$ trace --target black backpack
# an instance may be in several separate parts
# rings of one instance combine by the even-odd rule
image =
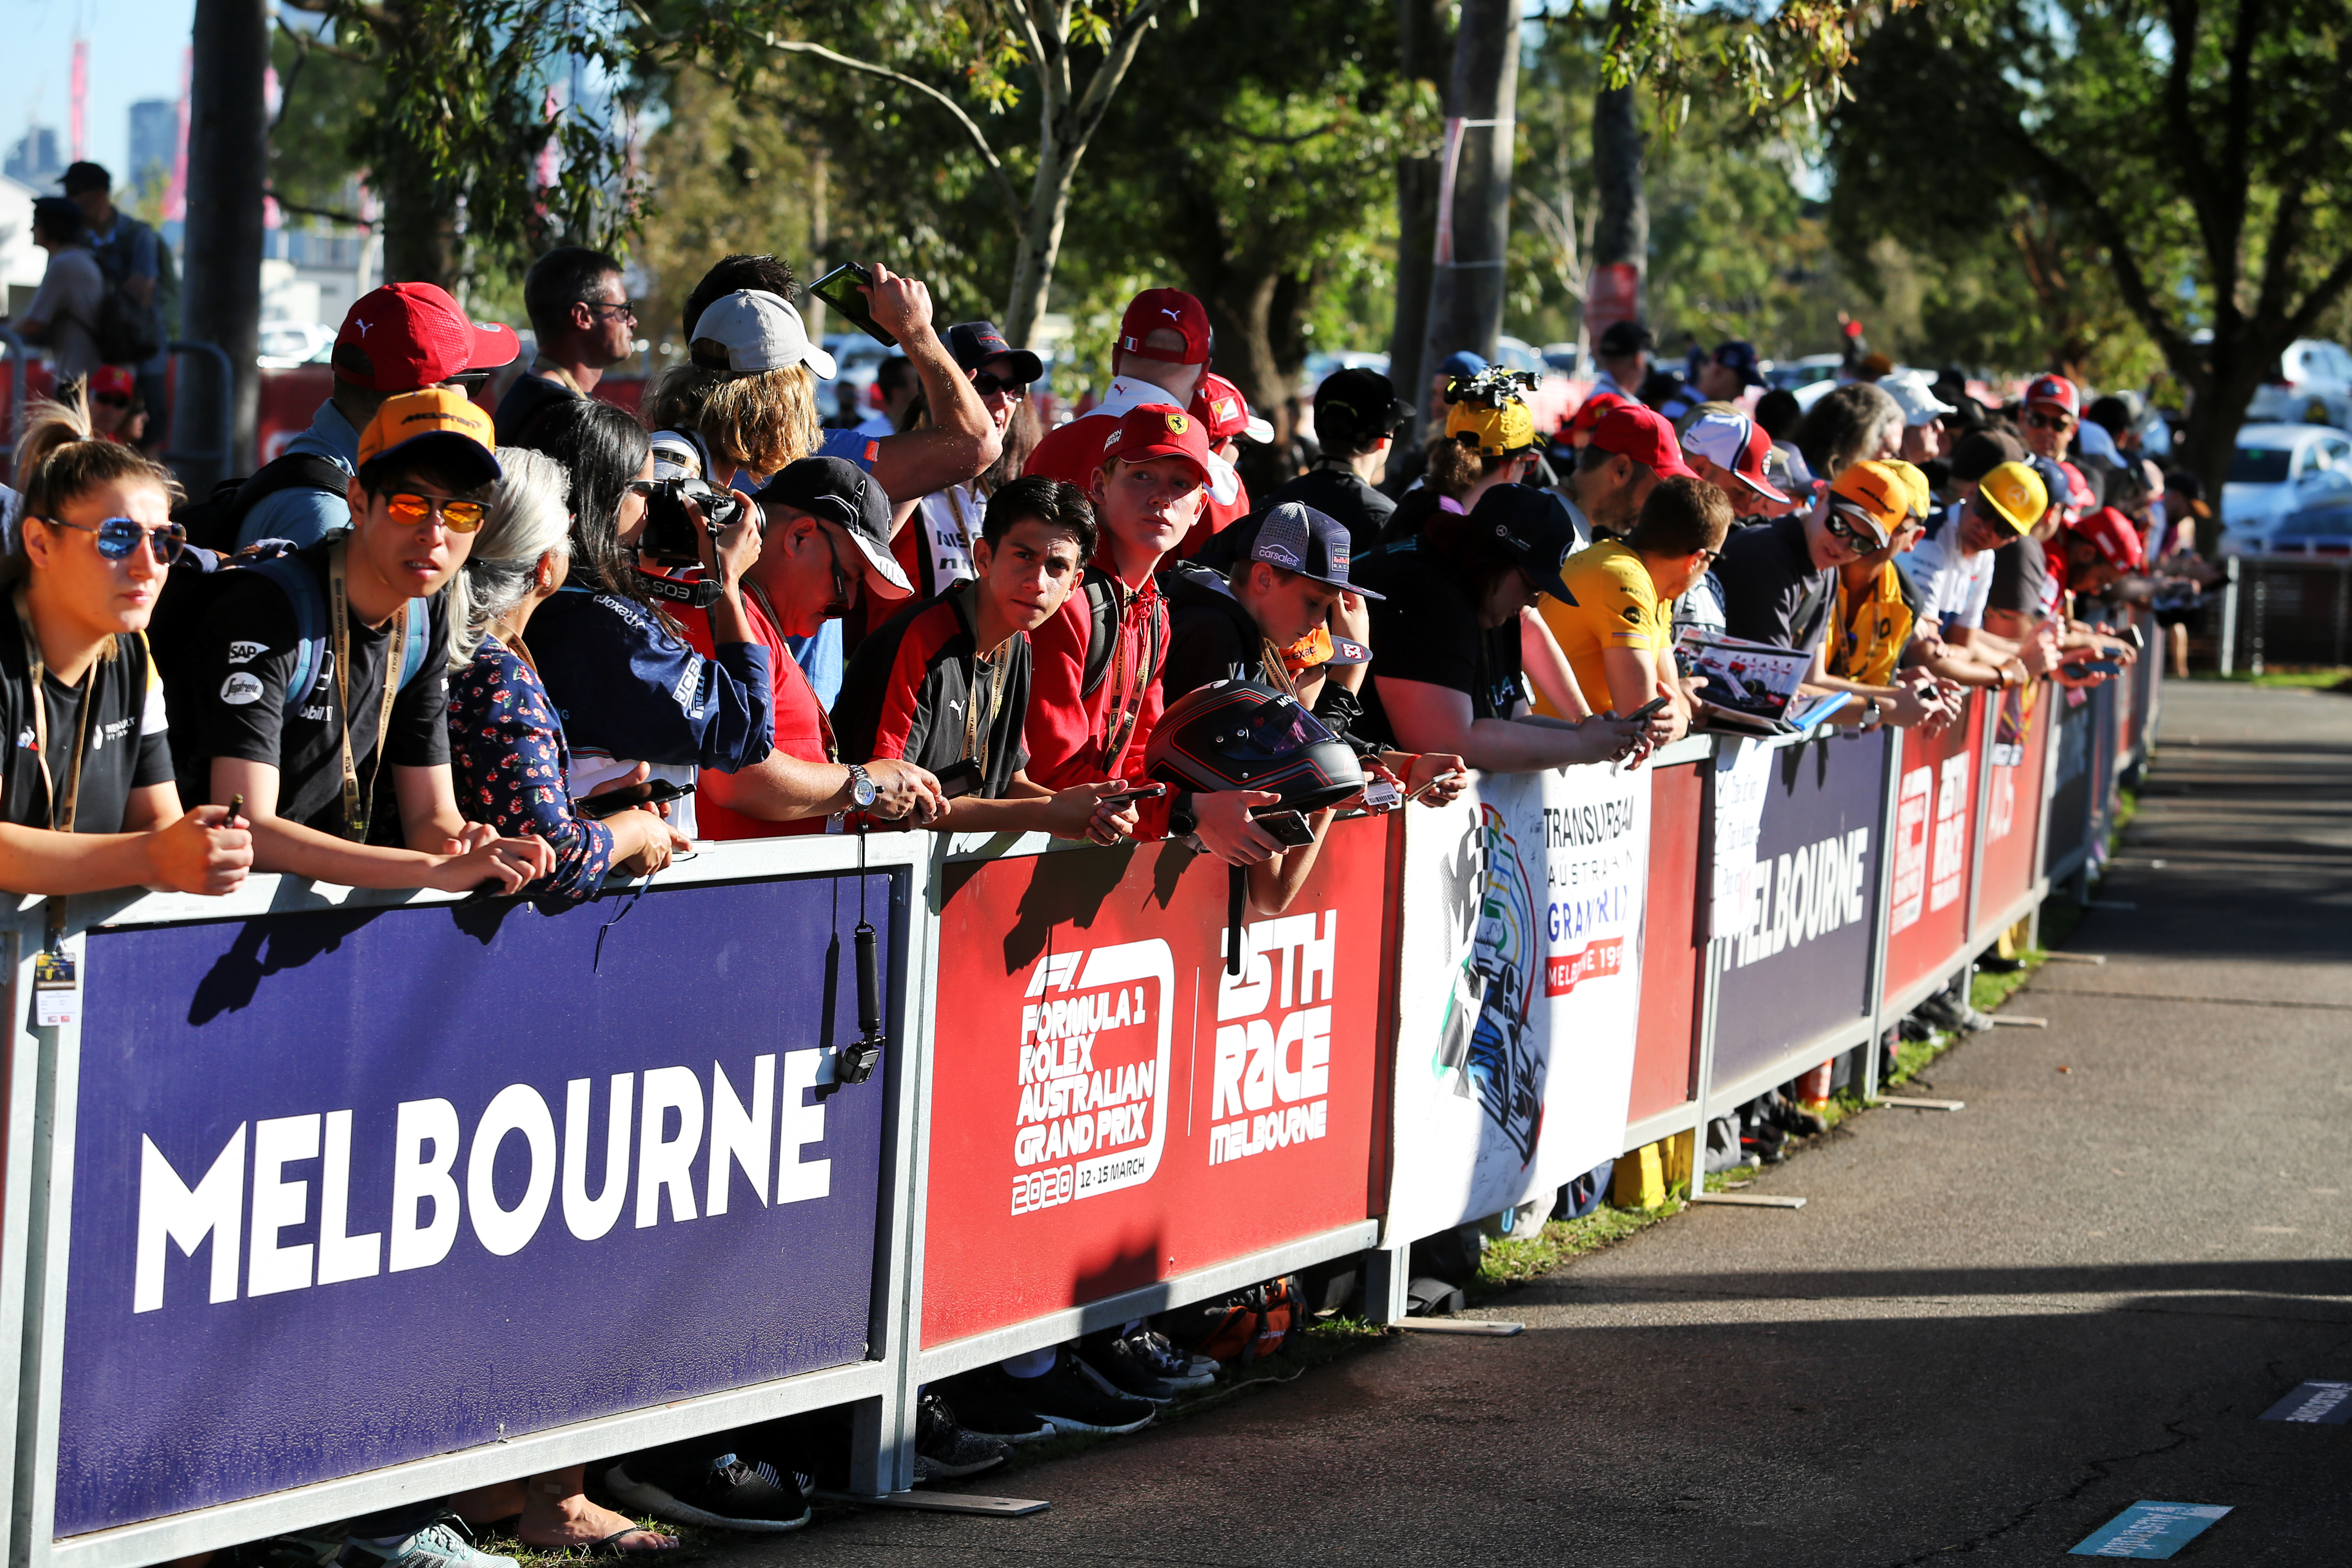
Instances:
[[[156,300],[145,306],[136,302],[126,290],[127,278],[111,263],[106,251],[95,252],[105,284],[91,328],[100,358],[107,364],[142,364],[162,352],[166,343],[162,331],[163,274],[169,267],[168,254],[160,250]]]
[[[246,515],[264,499],[286,489],[312,489],[341,498],[346,496],[352,475],[330,458],[309,453],[289,452],[268,463],[250,477],[221,480],[205,498],[184,501],[171,515],[186,531],[190,544],[221,553],[233,552]]]

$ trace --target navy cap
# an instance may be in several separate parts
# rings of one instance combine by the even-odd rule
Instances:
[[[1488,362],[1472,351],[1464,350],[1449,354],[1437,367],[1437,373],[1460,377],[1472,377],[1488,369]]]
[[[1351,584],[1349,574],[1352,547],[1351,536],[1345,525],[1323,512],[1297,501],[1272,506],[1261,519],[1246,558],[1299,574],[1319,583],[1378,600],[1386,597]]]
[[[1488,490],[1468,514],[1472,527],[1487,529],[1540,590],[1569,605],[1577,603],[1559,574],[1563,563],[1579,546],[1574,522],[1560,499],[1553,492],[1522,485],[1497,485]]]
[[[954,324],[948,329],[944,341],[953,361],[966,372],[973,372],[994,360],[1010,357],[1013,362],[1009,379],[1024,384],[1039,381],[1045,372],[1041,359],[1031,351],[1013,349],[992,321],[980,321]]]
[[[1718,344],[1711,357],[1715,364],[1740,372],[1745,385],[1761,385],[1766,384],[1760,373],[1757,350],[1752,342],[1742,340],[1733,340]]]

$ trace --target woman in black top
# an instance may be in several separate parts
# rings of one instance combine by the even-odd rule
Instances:
[[[18,893],[58,895],[148,884],[192,893],[224,894],[239,887],[253,859],[249,834],[219,805],[183,811],[170,765],[163,695],[143,634],[182,535],[169,515],[177,487],[170,473],[133,447],[95,437],[79,393],[72,403],[37,405],[19,449],[20,521],[0,575],[13,609],[13,632],[0,635],[0,717],[7,749],[0,765],[0,885]]]

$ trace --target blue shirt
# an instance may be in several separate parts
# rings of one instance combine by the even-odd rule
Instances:
[[[576,901],[594,895],[612,864],[614,844],[612,827],[575,812],[566,784],[571,762],[565,737],[541,681],[530,667],[496,639],[486,637],[470,664],[450,681],[449,721],[454,791],[466,821],[489,824],[506,837],[540,836],[556,850],[556,870],[531,888],[554,899]]]
[[[352,521],[346,498],[307,488],[290,488],[264,498],[247,513],[236,542],[240,549],[264,538],[285,538],[302,547],[319,542],[328,531],[350,526]],[[349,474],[356,475],[359,434],[331,400],[320,406],[309,429],[289,443],[285,450],[325,457]]]

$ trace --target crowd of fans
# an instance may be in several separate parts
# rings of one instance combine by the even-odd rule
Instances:
[[[387,284],[353,303],[332,351],[333,393],[286,454],[249,479],[191,500],[123,426],[139,375],[60,356],[60,395],[35,409],[17,454],[4,563],[21,635],[0,650],[0,693],[18,739],[0,774],[0,885],[50,896],[141,885],[220,895],[258,870],[351,886],[529,896],[552,910],[658,870],[698,841],[898,827],[1179,840],[1238,869],[1254,910],[1277,914],[1297,892],[1336,811],[1454,799],[1475,769],[1507,773],[1641,759],[1706,720],[1705,691],[1674,657],[1686,627],[1807,653],[1809,689],[1846,695],[1833,723],[1949,725],[1968,690],[2094,682],[2136,650],[2105,627],[2168,539],[2166,487],[2114,445],[2086,440],[2078,389],[2049,375],[2003,410],[1920,378],[1858,374],[1802,415],[1770,395],[1746,408],[1757,355],[1735,342],[1661,388],[1637,325],[1602,335],[1601,382],[1547,440],[1514,377],[1459,353],[1433,380],[1424,443],[1398,442],[1416,412],[1379,373],[1343,369],[1314,393],[1311,446],[1254,505],[1240,467],[1274,432],[1211,363],[1208,316],[1192,295],[1151,289],[1127,308],[1102,401],[1051,431],[1037,423],[1040,358],[983,321],[938,327],[925,284],[873,268],[866,305],[899,348],[866,423],[827,428],[817,393],[837,366],[808,332],[782,259],[732,255],[713,267],[684,307],[688,356],[646,393],[644,420],[596,397],[601,375],[629,353],[635,321],[613,258],[570,247],[540,259],[524,289],[537,351],[488,413],[474,395],[521,347],[429,284]],[[1055,1431],[1129,1431],[1215,1370],[1139,1322],[928,1391],[918,1449],[927,1475],[965,1475]],[[1146,753],[1169,705],[1215,682],[1240,682],[1294,739],[1344,742],[1369,780],[1366,795],[1307,813],[1304,837],[1269,830],[1282,794],[1154,778]],[[676,1544],[589,1500],[578,1468],[353,1521],[344,1563],[495,1566],[446,1521],[518,1516],[526,1544],[646,1555]],[[806,1519],[808,1484],[779,1434],[758,1429],[625,1458],[603,1477],[616,1500],[678,1522],[772,1531]]]

